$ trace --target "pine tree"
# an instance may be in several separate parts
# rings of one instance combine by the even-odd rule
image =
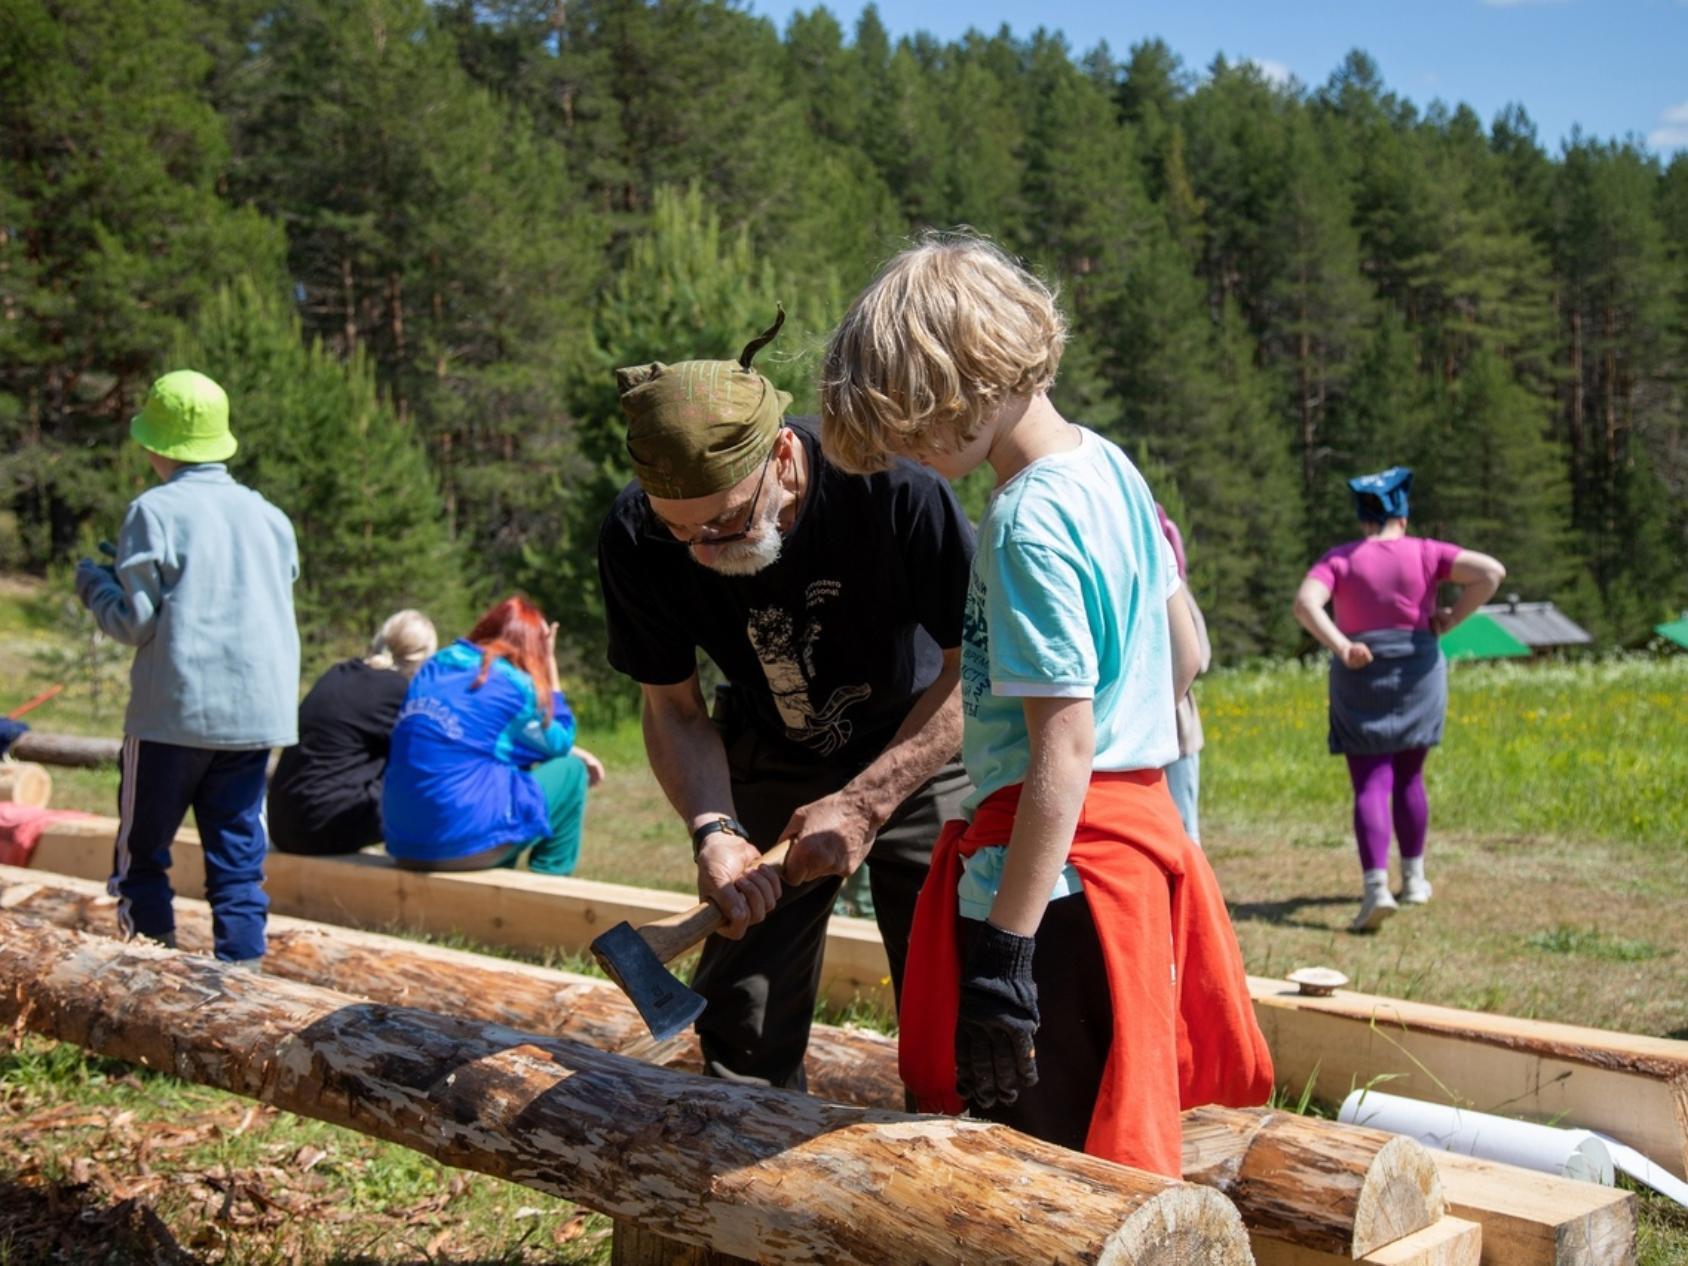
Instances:
[[[448,535],[439,493],[418,438],[378,393],[368,358],[360,349],[342,364],[317,341],[305,345],[299,319],[273,287],[245,280],[213,297],[176,348],[173,361],[208,373],[224,387],[231,400],[231,423],[241,447],[230,463],[231,474],[259,491],[291,517],[300,545],[302,574],[294,596],[307,659],[320,662],[360,646],[386,615],[408,605],[425,610],[445,632],[464,626],[468,612],[462,555]]]
[[[94,510],[111,511],[110,455],[122,451],[127,423],[182,322],[220,285],[249,269],[275,278],[281,270],[280,234],[256,213],[231,206],[217,196],[228,156],[224,124],[198,95],[212,64],[198,44],[199,20],[182,0],[119,6],[95,0],[12,0],[6,7],[0,50],[0,372],[0,503],[17,510],[21,531],[15,540],[0,539],[0,562],[37,565],[74,544],[81,517]]]

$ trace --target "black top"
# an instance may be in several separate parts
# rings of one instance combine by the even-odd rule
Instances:
[[[331,838],[367,819],[367,807],[372,800],[378,811],[381,781],[389,752],[390,736],[408,689],[409,679],[399,671],[373,668],[354,658],[331,666],[311,689],[299,708],[299,744],[284,750],[269,788],[268,819],[270,834],[281,849],[320,851],[335,843],[354,848],[377,841]]]
[[[735,712],[749,717],[760,733],[800,753],[860,769],[878,755],[941,666],[940,648],[958,648],[974,532],[944,480],[910,461],[866,478],[848,475],[824,461],[813,419],[788,418],[809,456],[808,490],[776,563],[750,576],[723,575],[704,566],[654,518],[636,482],[619,493],[600,531],[599,560],[612,667],[644,684],[682,683],[697,670],[699,649],[710,657],[733,687]]]

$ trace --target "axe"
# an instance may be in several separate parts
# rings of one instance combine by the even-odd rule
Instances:
[[[592,940],[590,949],[600,966],[633,1002],[657,1043],[680,1033],[703,1013],[707,1001],[679,981],[665,965],[706,939],[727,921],[715,903],[705,900],[689,910],[647,923],[636,930],[624,920]],[[761,863],[781,870],[792,840],[786,839],[764,854]]]

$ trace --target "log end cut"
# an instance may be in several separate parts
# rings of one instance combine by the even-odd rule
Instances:
[[[1378,1149],[1367,1172],[1354,1215],[1352,1253],[1357,1259],[1441,1219],[1447,1212],[1447,1202],[1435,1162],[1425,1147],[1409,1137],[1397,1136]]]
[[[50,773],[40,763],[9,761],[0,764],[0,801],[8,801],[31,807],[44,808],[50,804],[53,784]]]
[[[1168,1188],[1140,1204],[1104,1245],[1096,1262],[1102,1266],[1254,1266],[1248,1233],[1233,1203],[1214,1189],[1180,1184]]]

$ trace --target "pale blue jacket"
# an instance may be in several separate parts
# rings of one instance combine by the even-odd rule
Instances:
[[[76,590],[105,635],[136,648],[124,733],[148,741],[231,751],[296,744],[300,653],[291,593],[300,570],[295,535],[287,516],[254,491],[236,482],[221,463],[181,467],[167,482],[143,493],[130,504],[119,533],[115,564],[101,567],[85,560],[76,573]]]

